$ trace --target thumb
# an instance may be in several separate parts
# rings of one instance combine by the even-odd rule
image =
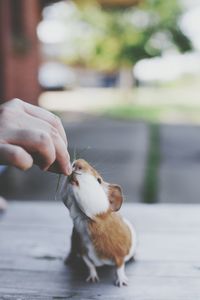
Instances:
[[[33,164],[33,160],[30,154],[28,153],[22,148],[18,146],[9,144],[1,144],[0,147],[0,164],[5,165],[11,165],[16,167],[22,170],[26,170],[30,168]]]

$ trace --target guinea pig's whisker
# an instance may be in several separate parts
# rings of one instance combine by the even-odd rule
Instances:
[[[89,147],[88,145],[87,147],[80,150],[79,153],[81,156],[87,151],[91,149],[90,145]]]
[[[57,200],[57,196],[59,192],[60,188],[61,178],[62,180],[62,174],[59,174],[57,183],[56,187],[55,196],[55,200]]]
[[[76,148],[76,154],[74,158],[76,160],[83,157],[83,154],[88,150],[92,148],[89,146],[88,147],[81,149],[77,150]]]
[[[74,146],[73,155],[73,161],[76,160],[77,156],[77,151],[75,147]]]

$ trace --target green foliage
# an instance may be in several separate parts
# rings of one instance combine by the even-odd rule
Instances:
[[[163,114],[167,112],[167,108],[162,106],[154,105],[149,106],[145,105],[145,106],[135,104],[133,105],[124,105],[114,106],[106,109],[103,113],[104,114],[109,117],[122,119],[129,120],[139,120],[149,122],[159,122]]]
[[[93,4],[89,1],[88,5],[76,7],[75,21],[80,24],[81,29],[77,35],[74,31],[73,42],[74,51],[69,55],[62,54],[65,60],[74,64],[82,64],[99,70],[110,71],[115,71],[122,67],[131,67],[140,59],[161,55],[166,50],[175,48],[183,52],[191,49],[191,43],[181,30],[179,26],[179,18],[182,12],[177,0],[148,0],[142,1],[140,5],[131,8],[119,9],[103,9],[94,2]],[[69,42],[65,47],[70,47]],[[70,22],[66,25],[70,27]]]

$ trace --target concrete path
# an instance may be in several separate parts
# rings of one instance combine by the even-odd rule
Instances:
[[[159,202],[184,203],[200,203],[200,126],[180,125],[161,125],[161,157],[162,157],[159,176],[160,179],[159,184],[159,194],[158,196]]]
[[[71,158],[76,149],[78,156],[86,159],[94,165],[102,174],[106,181],[116,183],[122,185],[126,200],[136,202],[141,201],[141,192],[143,188],[147,150],[148,148],[148,126],[141,122],[134,122],[118,121],[104,118],[79,115],[74,116],[70,115],[65,115],[63,119],[68,120],[65,124],[70,147]],[[57,181],[57,175],[40,172],[36,166],[29,171],[25,173],[15,169],[9,169],[0,181],[0,194],[12,199],[29,199],[52,200],[54,199]]]

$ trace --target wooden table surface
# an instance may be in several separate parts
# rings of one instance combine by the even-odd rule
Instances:
[[[68,299],[99,299],[106,300],[110,299],[147,300],[195,300],[200,299],[200,205],[157,205],[125,204],[121,212],[135,224],[138,234],[138,245],[136,261],[128,264],[126,268],[129,279],[129,286],[120,288],[113,286],[113,268],[107,267],[99,270],[100,283],[91,284],[84,282],[87,272],[84,266],[80,263],[75,266],[65,266],[63,261],[69,249],[70,243],[70,237],[72,225],[67,211],[62,203],[56,202],[52,203],[12,202],[7,212],[0,220],[0,299],[32,300],[51,299],[59,300]]]

